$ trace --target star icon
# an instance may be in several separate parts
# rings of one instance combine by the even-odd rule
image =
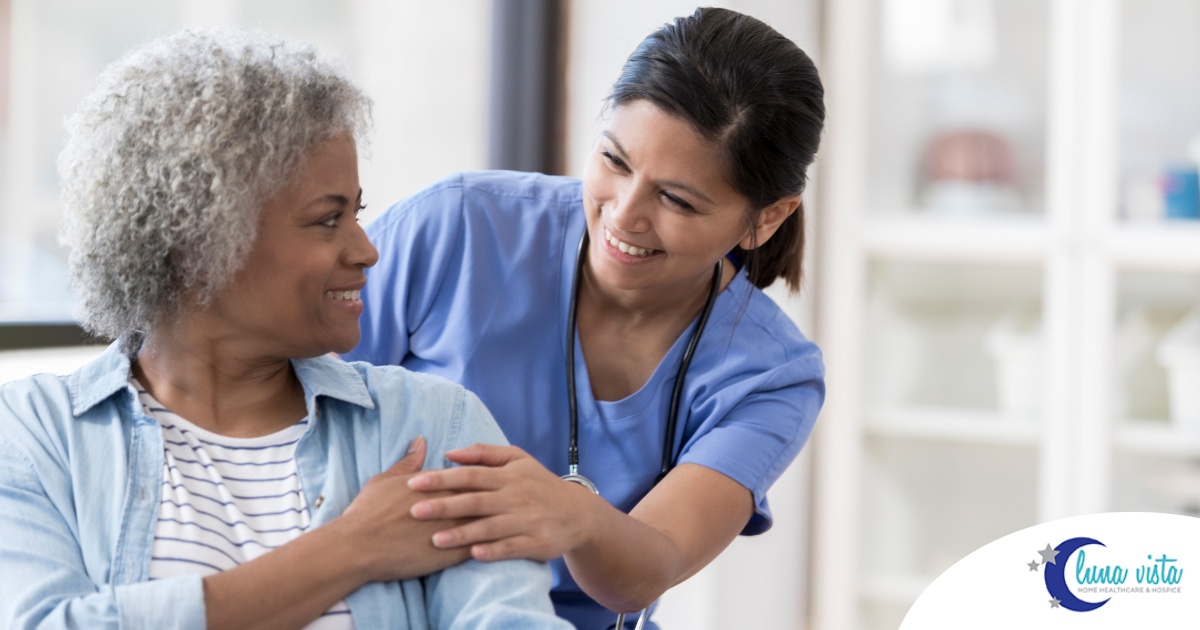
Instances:
[[[1038,561],[1035,560],[1028,563],[1031,572],[1036,571],[1039,565]]]
[[[1055,550],[1048,544],[1045,549],[1037,552],[1041,555],[1044,564],[1057,564],[1055,559],[1059,552]]]
[[[1052,598],[1049,602],[1051,608],[1060,608],[1060,603],[1062,602],[1056,598]]]

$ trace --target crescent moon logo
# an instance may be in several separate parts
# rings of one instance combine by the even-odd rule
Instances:
[[[1106,546],[1093,538],[1078,537],[1064,541],[1055,548],[1057,558],[1062,558],[1061,562],[1052,559],[1045,562],[1044,569],[1044,578],[1046,587],[1049,594],[1058,601],[1060,606],[1072,611],[1083,612],[1094,610],[1107,603],[1109,599],[1097,602],[1089,602],[1079,598],[1069,590],[1066,584],[1064,573],[1066,561],[1076,550],[1085,546],[1092,545]]]

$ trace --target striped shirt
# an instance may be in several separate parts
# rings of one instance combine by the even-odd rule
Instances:
[[[150,580],[188,574],[211,575],[254,559],[300,536],[311,524],[308,506],[300,485],[295,458],[296,445],[307,429],[307,418],[279,432],[255,438],[233,438],[215,434],[190,423],[162,406],[135,380],[131,381],[146,412],[162,426],[164,441],[164,478],[150,566]],[[308,626],[308,630],[347,630],[355,627],[346,603],[339,602]]]

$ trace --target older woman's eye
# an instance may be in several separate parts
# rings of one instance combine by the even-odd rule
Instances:
[[[355,220],[361,222],[361,213],[367,208],[367,204],[360,203],[355,209]]]
[[[330,215],[318,223],[323,226],[332,228],[337,226],[337,221],[339,220],[343,213],[339,211],[340,212]]]

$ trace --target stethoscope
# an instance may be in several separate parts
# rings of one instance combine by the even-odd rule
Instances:
[[[589,240],[586,228],[578,245],[577,257],[571,288],[571,299],[568,313],[566,367],[570,430],[568,452],[568,473],[561,479],[583,486],[595,494],[599,494],[597,486],[589,479],[578,471],[579,450],[578,437],[578,414],[575,380],[576,316],[582,271],[584,266],[586,249]],[[711,314],[722,281],[723,259],[716,262],[708,295],[697,325],[690,338],[677,372],[669,408],[660,471],[654,482],[654,486],[663,479],[674,465],[674,444],[677,428],[677,422],[685,377],[702,333]],[[647,609],[642,611],[635,630],[642,630],[647,619]],[[620,613],[617,618],[616,628],[623,628],[625,613]]]

